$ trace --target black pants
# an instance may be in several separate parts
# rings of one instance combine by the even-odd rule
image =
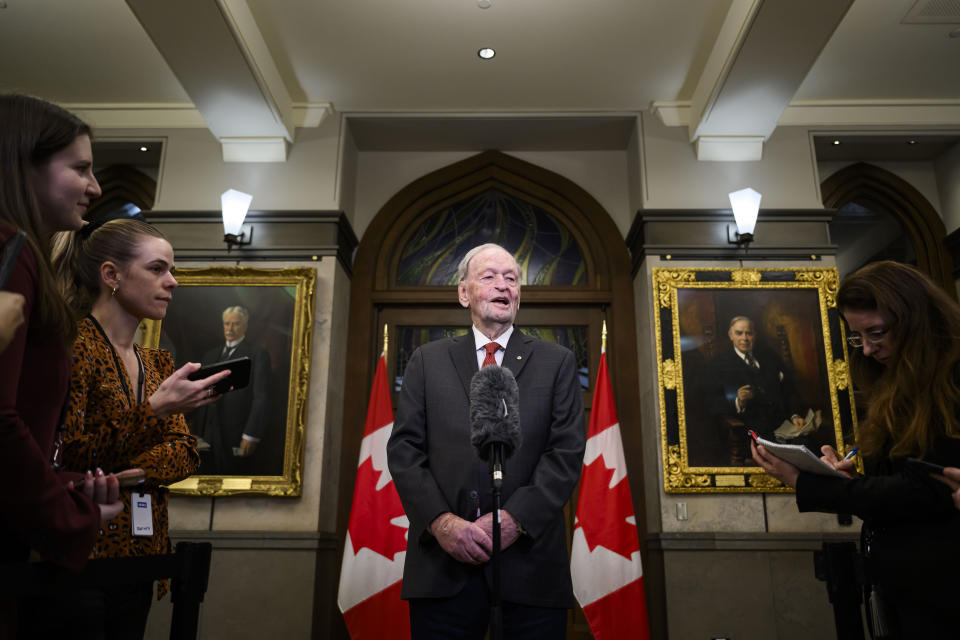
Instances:
[[[153,581],[96,588],[86,588],[68,595],[21,598],[18,609],[18,638],[34,640],[50,638],[77,640],[142,640],[154,592]]]
[[[419,598],[409,600],[412,640],[483,640],[488,627],[490,608],[490,593],[481,571],[476,571],[460,593],[450,598]],[[503,602],[503,640],[564,640],[566,636],[567,610],[562,608],[536,607],[507,602]]]

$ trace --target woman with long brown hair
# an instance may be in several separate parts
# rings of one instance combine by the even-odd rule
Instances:
[[[73,369],[64,422],[63,464],[68,468],[81,469],[93,466],[108,470],[138,468],[145,472],[145,481],[139,488],[121,489],[123,513],[101,531],[91,557],[98,558],[170,554],[166,487],[192,474],[200,463],[195,440],[186,426],[183,412],[217,400],[212,385],[229,374],[228,370],[200,380],[188,379],[201,365],[189,362],[175,371],[172,356],[165,350],[142,347],[133,341],[143,318],[162,320],[178,284],[174,276],[173,248],[161,232],[141,219],[121,218],[88,224],[78,232],[59,236],[54,251],[54,266],[72,310],[79,319],[73,350]],[[152,598],[152,581],[90,589],[84,596],[101,611],[99,618],[91,620],[90,628],[102,628],[105,640],[142,638]],[[158,587],[159,596],[167,590],[165,582]]]
[[[89,474],[83,492],[71,490],[66,474],[57,474],[57,429],[70,375],[69,345],[76,331],[68,307],[58,290],[49,261],[50,238],[55,231],[79,229],[88,206],[101,192],[92,172],[91,128],[68,112],[45,101],[16,94],[0,95],[0,247],[21,231],[25,239],[5,289],[21,297],[22,324],[13,332],[10,342],[0,356],[0,468],[3,474],[0,495],[0,563],[25,560],[32,549],[48,561],[75,570],[84,564],[93,545],[101,522],[107,522],[120,511],[116,477]],[[14,636],[14,602],[0,599],[0,637]],[[30,620],[21,620],[20,632],[25,634]]]
[[[929,474],[910,465],[908,457],[955,467],[960,459],[960,306],[921,272],[907,265],[886,261],[870,264],[843,279],[836,300],[848,328],[852,377],[867,401],[867,414],[857,433],[866,475],[857,475],[854,460],[844,460],[831,446],[824,446],[822,459],[847,477],[839,477],[806,473],[770,454],[765,448],[752,445],[755,460],[769,473],[795,489],[798,510],[855,514],[864,520],[860,552],[866,555],[872,607],[882,615],[889,638],[954,637],[960,627],[960,611],[951,582],[960,571],[960,516],[953,504],[949,489]]]

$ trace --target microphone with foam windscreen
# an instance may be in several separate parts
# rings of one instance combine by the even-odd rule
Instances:
[[[491,565],[492,575],[490,626],[490,640],[500,640],[502,636],[502,611],[500,589],[501,503],[501,491],[503,482],[504,460],[521,446],[521,437],[519,407],[519,389],[513,373],[508,369],[495,365],[483,366],[473,377],[470,386],[470,439],[481,460],[488,461],[491,475],[493,504]]]
[[[518,385],[513,374],[509,369],[494,364],[482,368],[473,376],[470,386],[470,439],[481,460],[490,462],[494,486],[500,488],[503,476],[503,460],[511,455],[521,444]]]

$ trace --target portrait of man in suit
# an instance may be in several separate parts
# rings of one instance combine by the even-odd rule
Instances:
[[[788,444],[802,444],[817,452],[822,444],[835,444],[840,436],[832,410],[823,324],[818,292],[815,288],[771,287],[767,289],[698,287],[678,289],[678,324],[683,390],[683,414],[677,438],[685,444],[686,464],[700,473],[723,467],[757,467],[750,454],[748,430],[753,430],[765,438]]]
[[[261,444],[271,423],[269,381],[271,369],[270,357],[267,351],[253,344],[247,338],[250,314],[244,306],[231,306],[222,311],[223,342],[204,353],[201,363],[208,364],[244,357],[251,357],[251,375],[247,387],[228,392],[216,402],[201,408],[192,414],[191,421],[195,434],[209,444],[208,459],[204,460],[200,473],[227,475],[258,475],[262,473]]]
[[[519,387],[519,415],[522,443],[506,461],[502,491],[501,586],[504,638],[564,638],[568,608],[574,605],[566,544],[563,509],[580,476],[585,443],[585,425],[580,384],[573,354],[564,347],[527,336],[513,325],[519,310],[521,271],[513,255],[498,245],[486,244],[470,250],[459,264],[458,302],[469,311],[473,329],[465,335],[437,340],[417,348],[408,362],[399,396],[394,427],[387,448],[389,469],[410,523],[401,597],[409,601],[412,638],[483,637],[487,627],[490,603],[493,502],[488,464],[480,460],[470,442],[470,382],[482,366],[498,365],[510,369]]]
[[[804,426],[804,409],[795,387],[792,374],[775,351],[758,342],[754,323],[748,316],[736,315],[730,321],[728,331],[729,345],[710,361],[708,378],[714,386],[709,399],[712,414],[718,423],[726,427],[731,450],[731,464],[742,465],[749,456],[747,430],[752,429],[765,439],[775,440],[774,433],[786,420],[792,422],[798,430]]]

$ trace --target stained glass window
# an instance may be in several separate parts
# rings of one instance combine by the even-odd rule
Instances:
[[[575,238],[563,224],[547,211],[511,196],[498,189],[490,188],[437,212],[426,220],[408,241],[398,263],[397,284],[401,286],[449,286],[458,284],[457,266],[464,255],[473,247],[490,242],[503,246],[516,257],[521,269],[521,285],[587,286],[587,274],[582,251]]]

